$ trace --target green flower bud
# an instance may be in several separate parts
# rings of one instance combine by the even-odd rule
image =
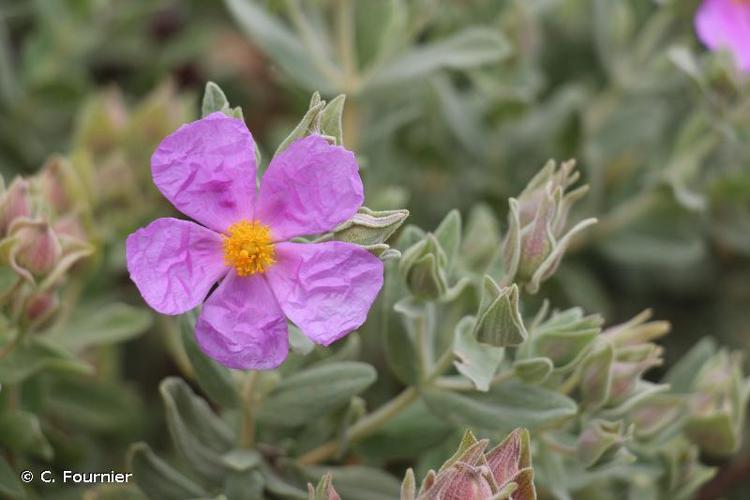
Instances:
[[[478,341],[484,343],[499,347],[513,346],[521,344],[528,337],[519,309],[519,291],[516,285],[501,288],[487,274],[484,278],[481,300],[474,329],[474,335]]]
[[[399,267],[400,272],[412,294],[416,297],[427,300],[436,300],[445,295],[448,289],[447,270],[447,257],[436,238],[432,234],[428,234],[425,238],[419,241],[404,252]]]
[[[578,460],[587,468],[611,462],[619,454],[625,457],[630,457],[629,452],[624,448],[624,444],[631,438],[632,429],[626,429],[622,421],[613,422],[597,419],[590,422],[580,435],[577,442],[576,452]]]

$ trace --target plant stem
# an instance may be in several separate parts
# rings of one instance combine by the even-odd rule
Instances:
[[[427,347],[429,341],[428,336],[428,321],[426,314],[416,319],[416,326],[415,339],[418,368],[418,375],[420,379],[426,379],[431,361],[429,358],[429,353]]]
[[[0,350],[0,359],[4,358],[14,350],[20,343],[25,336],[26,336],[27,330],[22,327],[13,338],[5,344],[4,344]]]
[[[347,148],[353,151],[357,151],[360,140],[360,111],[357,96],[361,84],[356,50],[354,5],[352,0],[338,0],[336,11],[336,34],[337,48],[343,67],[343,81],[341,87],[344,93],[348,95],[347,103],[343,110],[342,125]]]
[[[402,391],[399,395],[369,415],[357,422],[346,431],[346,441],[353,442],[361,439],[380,429],[384,424],[410,406],[418,397],[417,387],[411,386]],[[298,464],[307,465],[321,462],[334,456],[339,452],[340,440],[331,440],[297,458]],[[434,364],[429,374],[424,377],[422,384],[426,385],[434,381],[451,366],[453,359],[452,349],[448,348]],[[427,318],[424,318],[425,325],[420,325],[426,334],[427,326]],[[424,335],[417,339],[417,343],[422,339],[427,340],[428,335]]]
[[[416,400],[418,395],[416,387],[411,386],[402,391],[399,395],[377,410],[359,421],[349,428],[346,433],[346,440],[352,442],[357,441],[369,435],[380,428],[392,418],[399,414]],[[338,452],[340,444],[339,440],[331,440],[299,457],[296,461],[300,464],[305,465],[316,464],[334,456]]]
[[[254,395],[259,372],[255,371],[251,371],[247,374],[242,393],[243,411],[242,425],[240,439],[240,443],[243,448],[252,448],[255,443],[255,423],[253,414],[254,404]]]
[[[357,70],[356,42],[354,34],[354,8],[352,0],[338,0],[338,4],[336,10],[336,22],[338,50],[347,80],[347,84],[353,83],[356,78]],[[348,84],[346,89],[350,91]]]

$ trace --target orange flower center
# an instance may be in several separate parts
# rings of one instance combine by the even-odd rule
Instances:
[[[243,220],[232,225],[227,229],[228,235],[223,236],[224,259],[226,264],[235,268],[239,276],[246,276],[264,271],[275,262],[275,252],[270,233],[270,228],[256,221]]]

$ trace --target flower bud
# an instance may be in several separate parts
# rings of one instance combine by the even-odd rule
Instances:
[[[28,181],[18,176],[4,192],[0,193],[0,238],[7,234],[11,224],[15,220],[21,217],[30,217],[32,208],[30,193],[30,186]]]
[[[327,472],[321,479],[317,486],[313,488],[312,484],[308,483],[308,500],[341,500],[341,498],[334,488],[332,482],[332,474]]]
[[[590,422],[580,435],[578,439],[576,451],[578,460],[587,468],[611,462],[618,454],[625,457],[631,456],[623,446],[630,438],[632,431],[626,430],[622,421],[613,422],[597,419]]]
[[[56,292],[52,291],[42,291],[33,294],[27,299],[24,309],[24,315],[25,319],[29,324],[38,325],[46,322],[58,308],[59,304],[59,298]]]
[[[653,354],[646,358],[640,361],[625,361],[615,360],[611,369],[611,376],[612,378],[608,403],[609,407],[617,406],[625,402],[630,396],[634,394],[642,375],[651,368],[662,364],[661,354],[663,349],[654,346]]]
[[[426,300],[436,300],[442,297],[448,291],[448,283],[446,273],[447,257],[436,238],[429,233],[425,238],[417,242],[405,251],[400,261],[399,270],[413,296]]]
[[[550,277],[556,270],[572,237],[586,227],[596,222],[596,219],[585,219],[565,233],[569,211],[574,203],[586,193],[587,185],[570,192],[565,192],[578,178],[578,173],[574,169],[575,165],[572,161],[563,164],[557,171],[554,162],[550,162],[529,184],[517,199],[510,199],[509,229],[503,245],[505,280],[514,280],[524,284],[530,293],[536,293],[541,283]]]
[[[645,310],[627,322],[613,326],[605,330],[602,335],[608,338],[616,347],[637,345],[659,339],[668,333],[671,327],[669,323],[665,321],[648,321],[652,315],[652,310]]]
[[[480,342],[498,347],[515,346],[525,341],[528,335],[519,310],[519,290],[515,284],[509,287],[501,288],[487,274],[484,278],[481,300],[474,329],[474,336]]]
[[[647,439],[652,438],[680,420],[685,413],[686,409],[686,400],[682,395],[674,394],[659,394],[648,399],[635,407],[631,412],[629,416],[630,421],[634,424],[636,437],[643,439]]]
[[[15,225],[11,236],[14,242],[10,251],[10,261],[13,268],[18,272],[28,278],[32,276],[43,276],[52,271],[62,254],[62,247],[57,236],[46,221],[24,221],[19,225]]]
[[[470,431],[466,432],[457,452],[442,466],[436,475],[432,470],[428,473],[416,498],[420,500],[431,500],[436,498],[478,500],[493,498],[524,500],[532,500],[536,498],[533,477],[528,430],[516,429],[500,444],[489,452],[485,452],[488,443],[486,439],[478,441]],[[413,491],[414,487],[409,484],[414,479],[407,474],[401,491]],[[412,497],[405,495],[406,500]]]
[[[544,320],[544,315],[540,315],[529,333],[530,341],[521,345],[521,355],[525,358],[543,357],[548,359],[553,363],[556,370],[564,372],[571,372],[587,352],[590,346],[600,333],[603,320],[600,315],[585,315],[581,308],[572,308],[561,312],[555,312],[548,318]]]
[[[591,350],[584,359],[581,365],[581,375],[580,390],[582,398],[581,405],[586,408],[595,409],[599,408],[606,403],[609,398],[612,382],[612,367],[614,360],[614,349],[611,343],[605,339],[600,337]]]
[[[463,462],[457,462],[450,468],[438,475],[433,486],[430,490],[430,496],[425,498],[452,498],[470,500],[485,500],[492,497],[493,493],[493,489],[489,482],[487,468],[474,466]]]
[[[56,214],[63,214],[73,209],[77,202],[82,202],[85,195],[77,175],[70,163],[65,158],[58,156],[52,156],[45,164],[35,178],[39,186],[39,190],[44,198],[45,202],[53,209]]]
[[[128,119],[127,111],[120,91],[115,88],[111,88],[91,98],[79,117],[75,140],[76,147],[91,151],[94,155],[104,154],[110,151],[120,139]]]
[[[54,232],[62,238],[67,237],[82,241],[86,241],[88,239],[88,235],[78,215],[73,213],[71,213],[59,218],[54,222],[53,226]]]
[[[663,498],[677,499],[686,498],[693,498],[695,490],[715,475],[715,469],[702,464],[699,458],[699,449],[682,436],[678,436],[662,444],[659,448],[659,454],[662,461],[665,474],[661,480],[662,484],[660,489],[664,492]]]
[[[730,354],[726,351],[720,351],[706,363],[696,377],[693,387],[696,392],[691,398],[689,403],[691,412],[685,427],[686,435],[706,453],[717,456],[727,455],[736,451],[742,440],[742,431],[748,394],[744,387],[746,383],[743,379],[741,354],[737,353]]]

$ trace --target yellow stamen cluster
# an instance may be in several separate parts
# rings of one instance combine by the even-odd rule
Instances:
[[[269,227],[262,224],[257,221],[251,221],[244,220],[233,224],[227,229],[228,235],[224,236],[223,242],[224,258],[226,264],[235,268],[239,276],[246,276],[264,271],[275,262],[275,251],[272,241]]]

